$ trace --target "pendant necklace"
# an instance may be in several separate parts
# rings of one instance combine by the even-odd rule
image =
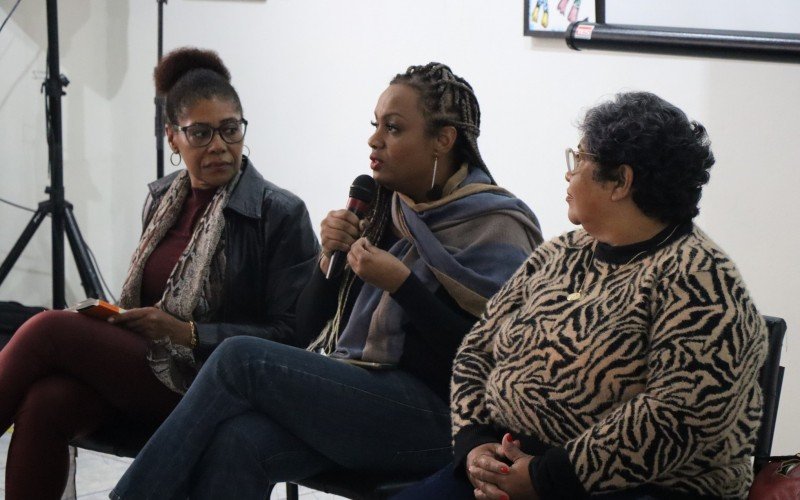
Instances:
[[[567,301],[573,302],[579,300],[582,296],[582,292],[585,286],[586,282],[589,272],[589,270],[593,262],[593,260],[596,246],[596,242],[592,249],[592,253],[588,263],[587,263],[585,275],[580,287],[579,287],[577,291],[570,293],[567,297]]]
[[[586,273],[582,282],[578,290],[567,295],[567,301],[573,302],[582,298],[588,276],[594,257],[597,243],[596,242],[592,249],[592,253],[586,268]],[[645,254],[649,250],[642,250],[636,254],[626,262],[612,271],[612,273],[618,269],[628,265],[641,255]],[[679,226],[680,225],[676,225],[669,235],[656,245],[653,249],[654,250],[662,245],[671,238]]]

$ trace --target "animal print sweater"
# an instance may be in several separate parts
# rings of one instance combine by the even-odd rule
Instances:
[[[541,498],[573,498],[645,485],[695,497],[745,498],[752,476],[750,459],[759,425],[762,401],[757,379],[766,354],[767,330],[733,262],[700,230],[690,222],[668,228],[650,241],[618,248],[597,242],[583,230],[573,231],[540,246],[488,304],[485,314],[463,341],[455,361],[451,401],[457,470],[463,470],[467,453],[477,445],[499,441],[505,431],[522,440],[522,451],[535,455],[529,470],[533,484]],[[579,300],[569,301],[567,296],[582,289]]]

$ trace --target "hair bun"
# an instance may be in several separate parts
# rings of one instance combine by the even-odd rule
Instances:
[[[154,71],[154,77],[157,94],[166,95],[179,79],[190,71],[198,69],[207,69],[220,75],[230,84],[230,73],[216,52],[192,47],[174,49],[162,58]]]

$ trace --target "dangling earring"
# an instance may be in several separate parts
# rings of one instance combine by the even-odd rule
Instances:
[[[250,154],[250,148],[245,144],[244,146],[243,144],[243,149],[247,150],[246,151],[246,153],[242,153],[249,158]]]
[[[174,166],[179,166],[181,162],[181,156],[179,152],[174,150],[170,156],[170,163]],[[177,155],[177,161],[175,158]]]
[[[436,185],[436,177],[438,165],[438,154],[435,154],[431,187],[426,194],[428,200],[435,200],[441,198],[442,194],[442,188]]]

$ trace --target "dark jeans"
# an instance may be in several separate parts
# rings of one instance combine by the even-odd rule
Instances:
[[[433,472],[451,460],[449,410],[447,404],[419,380],[400,370],[368,370],[299,349],[255,338],[239,337],[227,340],[213,353],[182,401],[141,452],[111,494],[112,498],[134,499],[177,498],[212,498],[263,499],[271,483],[299,480],[336,466],[365,471],[404,471],[416,473]]]

